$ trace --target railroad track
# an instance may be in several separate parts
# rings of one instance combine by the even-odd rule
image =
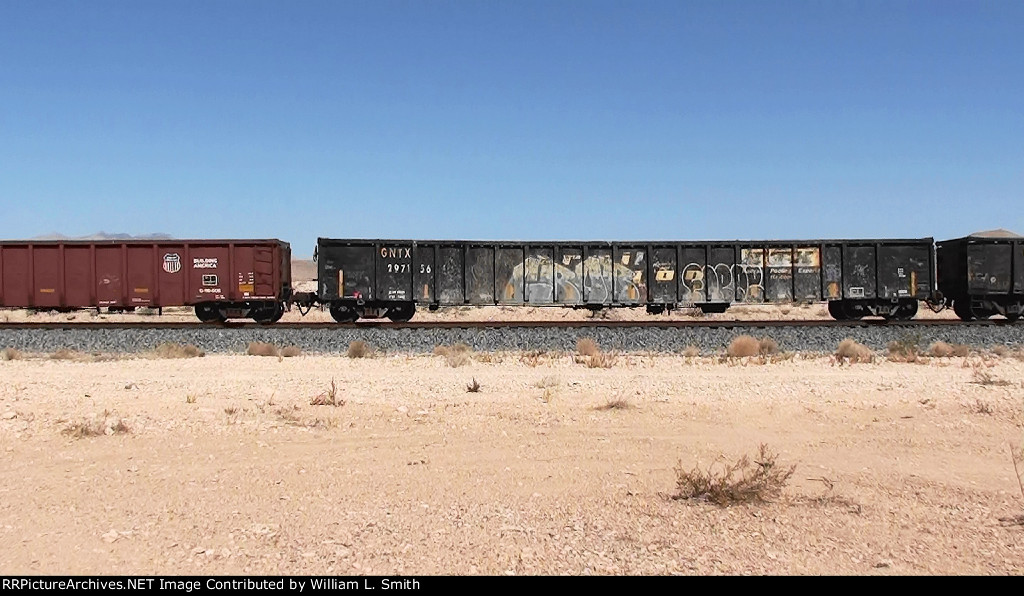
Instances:
[[[895,327],[899,328],[922,327],[986,326],[990,327],[1014,325],[1006,320],[988,320],[965,322],[957,320],[931,319],[903,321],[886,321],[879,318],[854,321],[814,320],[749,320],[711,321],[707,320],[681,321],[618,321],[598,320],[576,321],[440,321],[395,323],[388,321],[369,321],[343,324],[327,322],[280,322],[269,325],[261,325],[251,322],[230,322],[221,324],[175,321],[129,322],[8,322],[0,323],[0,329],[9,330],[49,329],[54,330],[117,329],[306,329],[468,329],[491,328],[681,328],[768,328],[791,327],[835,327],[846,328]]]

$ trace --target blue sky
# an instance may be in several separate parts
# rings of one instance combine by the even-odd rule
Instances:
[[[1024,2],[856,1],[812,2],[525,0],[508,1],[100,1],[0,0],[0,238],[25,238],[47,233],[164,232],[180,237],[280,237],[298,254],[311,254],[316,236],[484,239],[688,239],[957,236],[998,226],[1024,232]]]

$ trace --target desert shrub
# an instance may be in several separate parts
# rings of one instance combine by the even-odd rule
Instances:
[[[472,393],[477,393],[481,390],[481,386],[474,377],[471,383],[467,384],[466,388],[467,392]]]
[[[321,393],[311,398],[310,403],[312,405],[326,405],[338,407],[345,405],[346,401],[338,397],[338,388],[334,379],[332,378],[330,385]]]
[[[676,489],[673,499],[682,500],[706,500],[721,506],[726,506],[740,503],[767,502],[779,496],[795,470],[796,466],[782,467],[777,464],[777,455],[764,444],[760,444],[757,458],[753,461],[745,454],[735,463],[717,467],[713,465],[704,470],[697,466],[688,470],[679,463],[675,469],[677,478]]]
[[[749,335],[742,335],[733,339],[727,348],[727,355],[734,358],[741,357],[748,357],[760,355],[760,341]]]
[[[532,351],[523,352],[520,356],[520,362],[531,367],[535,367],[539,365],[543,357],[546,357],[546,352],[541,350],[534,350]]]
[[[558,376],[552,375],[546,375],[534,384],[536,387],[544,389],[545,388],[556,387],[560,385],[560,380]]]
[[[846,338],[839,343],[835,356],[841,363],[845,361],[851,363],[872,362],[875,354],[866,346],[850,338]]]
[[[293,345],[282,348],[280,354],[283,357],[296,357],[302,355],[302,349],[296,346]]]
[[[54,352],[50,355],[50,359],[57,360],[72,360],[78,358],[80,355],[78,351],[62,348]]]
[[[972,375],[973,377],[973,383],[985,386],[1007,386],[1012,384],[1011,382],[997,377],[980,366],[974,366]]]
[[[608,353],[599,352],[586,358],[585,363],[588,368],[611,368],[617,363],[617,355]]]
[[[206,354],[195,345],[166,342],[157,346],[154,350],[154,355],[159,358],[172,359],[185,358],[202,357]]]
[[[779,347],[777,342],[773,339],[769,337],[764,337],[759,340],[759,355],[773,355],[779,353]]]
[[[361,340],[355,340],[350,343],[346,352],[346,356],[349,358],[365,358],[372,357],[373,353],[373,349],[365,342]]]
[[[888,360],[895,362],[916,362],[921,354],[921,340],[919,334],[905,334],[900,338],[889,343],[887,347],[888,351]]]
[[[454,368],[468,365],[471,361],[472,349],[466,343],[460,343],[450,346],[439,345],[435,348],[433,354],[443,356],[449,366]]]
[[[584,337],[586,338],[580,338],[577,343],[577,352],[583,356],[594,356],[600,354],[600,349],[597,343],[593,339]]]
[[[631,403],[626,400],[621,398],[609,400],[603,404],[595,407],[595,410],[603,411],[614,410],[623,410],[630,409],[633,407]]]
[[[434,355],[445,356],[455,353],[463,353],[468,354],[472,352],[472,348],[464,343],[461,342],[450,346],[442,345],[436,346],[433,351]]]
[[[277,347],[272,344],[264,342],[249,342],[246,353],[251,356],[256,356],[279,357],[279,351]]]
[[[936,341],[929,346],[927,352],[930,356],[939,358],[958,357],[965,357],[969,354],[969,350],[968,346],[960,344],[951,344],[941,341]]]
[[[23,354],[19,350],[12,348],[7,347],[0,351],[0,360],[6,361],[17,360],[23,358]]]
[[[1003,345],[996,345],[991,348],[991,352],[997,356],[1004,357],[1010,354],[1010,350],[1007,346]]]
[[[700,356],[700,350],[695,346],[691,345],[686,347],[682,353],[683,356],[689,358],[694,358]]]
[[[186,403],[190,404],[194,404],[197,400],[197,396],[194,394],[187,394],[186,397]]]
[[[62,434],[69,437],[77,439],[107,435],[114,435],[127,434],[131,433],[131,429],[122,418],[112,418],[107,415],[102,418],[95,418],[71,422],[66,425],[62,430]]]

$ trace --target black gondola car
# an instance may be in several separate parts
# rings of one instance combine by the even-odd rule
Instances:
[[[968,236],[937,243],[937,259],[939,270],[938,287],[947,304],[951,304],[958,317],[963,320],[983,319],[999,313],[1011,320],[1018,320],[1024,310],[1024,237],[1012,237]]]
[[[919,300],[931,300],[935,288],[933,239],[766,241],[658,242],[517,242],[318,239],[318,298],[339,322],[386,316],[399,322],[411,319],[418,305],[433,308],[449,305],[510,305],[557,306],[594,309],[643,306],[653,314],[679,307],[698,307],[705,312],[722,312],[735,303],[829,302],[829,314],[838,319],[854,319],[869,315],[908,320],[916,314]]]

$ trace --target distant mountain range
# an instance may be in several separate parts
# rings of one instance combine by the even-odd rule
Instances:
[[[108,233],[100,231],[94,234],[83,236],[73,237],[54,232],[54,233],[37,236],[32,239],[37,240],[168,240],[174,238],[171,234],[158,233],[139,235],[134,235],[123,233]]]

